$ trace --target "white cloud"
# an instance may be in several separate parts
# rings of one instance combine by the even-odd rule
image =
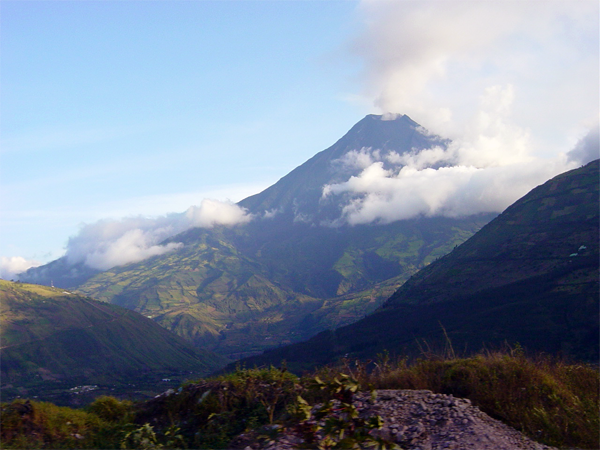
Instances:
[[[479,96],[492,86],[513,86],[513,119],[520,127],[531,132],[536,152],[561,151],[586,120],[598,113],[598,18],[599,6],[597,0],[563,1],[439,1],[434,0],[404,1],[363,0],[360,9],[365,18],[365,29],[352,44],[352,51],[364,61],[364,96],[371,99],[380,112],[406,114],[437,134],[455,139],[463,135],[466,126],[477,113]]]
[[[266,210],[263,215],[263,218],[267,219],[271,219],[275,217],[282,212],[282,210],[277,208],[274,208],[270,210]]]
[[[559,173],[575,167],[577,162],[563,154],[549,159],[534,158],[530,153],[530,134],[510,121],[512,90],[510,86],[504,88],[493,86],[480,98],[481,108],[462,138],[448,143],[446,147],[438,146],[417,152],[412,151],[401,154],[394,152],[383,155],[378,151],[370,150],[370,155],[363,155],[360,160],[373,161],[357,175],[342,183],[326,185],[323,190],[323,197],[338,196],[350,199],[342,210],[342,215],[335,224],[386,223],[418,216],[445,216],[454,217],[483,212],[500,212],[534,187]],[[592,145],[586,136],[586,149]]]
[[[359,150],[351,150],[344,154],[341,158],[331,161],[334,170],[353,171],[357,169],[365,169],[375,162],[372,160],[379,157],[379,151],[374,151],[370,148],[363,148]]]
[[[217,225],[223,225],[230,226],[242,223],[246,223],[250,221],[252,216],[247,214],[246,210],[234,204],[222,202],[214,200],[204,199],[199,207],[193,206],[188,209],[185,214],[191,225],[195,227],[211,228]]]
[[[579,164],[585,164],[593,160],[600,158],[600,128],[597,123],[596,126],[585,136],[577,143],[573,150],[570,151],[567,155],[569,160]]]
[[[381,163],[376,163],[358,175],[344,183],[328,186],[323,195],[333,195],[348,192],[353,194],[353,199],[343,208],[341,222],[346,222],[352,225],[371,223],[386,223],[421,216],[440,216],[455,217],[484,212],[500,212],[535,186],[544,182],[552,176],[561,171],[565,166],[561,164],[531,165],[510,165],[482,169],[471,166],[458,166],[418,169],[406,165],[397,174],[384,170]]]
[[[81,262],[92,268],[103,270],[133,262],[136,262],[180,248],[183,244],[174,242],[161,245],[164,240],[188,229],[196,227],[211,228],[217,225],[231,226],[250,221],[252,216],[235,204],[205,199],[200,206],[192,206],[183,214],[173,213],[155,218],[133,217],[116,220],[107,219],[82,226],[79,233],[69,239],[66,254],[68,261],[73,264]]]
[[[7,280],[10,280],[15,278],[17,274],[23,272],[32,267],[36,267],[41,265],[41,263],[35,260],[28,260],[24,258],[19,256],[15,257],[6,257],[2,256],[4,257],[0,257],[0,278]]]
[[[361,9],[366,18],[365,31],[353,42],[353,51],[364,60],[365,97],[370,98],[387,120],[398,114],[406,114],[432,132],[453,139],[446,147],[439,146],[417,152],[375,154],[374,149],[362,149],[347,160],[362,171],[345,182],[324,186],[323,195],[347,199],[337,223],[383,223],[419,216],[457,216],[480,212],[500,212],[537,185],[558,174],[598,157],[598,2],[583,0],[578,2],[546,1],[497,2],[489,1],[391,1],[363,0]],[[593,130],[571,151],[567,152],[591,122]]]

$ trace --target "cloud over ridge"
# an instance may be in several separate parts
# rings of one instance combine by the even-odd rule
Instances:
[[[140,217],[132,217],[115,220],[106,219],[90,224],[83,225],[77,235],[70,238],[68,242],[65,256],[70,264],[83,263],[89,267],[100,270],[107,270],[113,267],[143,260],[149,257],[163,254],[181,248],[183,244],[175,242],[161,244],[164,240],[193,227],[210,228],[220,225],[232,226],[250,221],[252,217],[246,210],[232,203],[208,199],[204,199],[199,206],[191,206],[183,214],[173,213],[155,218]]]
[[[10,280],[16,278],[17,274],[25,271],[30,268],[39,266],[42,264],[36,260],[29,260],[19,256],[11,257],[6,257],[2,256],[0,259],[0,278],[6,280]]]
[[[323,197],[349,198],[343,206],[341,217],[332,225],[349,224],[386,223],[422,216],[437,216],[456,217],[479,213],[500,212],[535,187],[556,175],[598,158],[598,128],[592,130],[578,142],[572,151],[543,159],[532,155],[530,134],[511,121],[512,86],[488,88],[480,100],[480,109],[468,126],[462,138],[451,141],[445,147],[437,146],[424,150],[399,153],[393,151],[385,153],[378,149],[365,148],[349,152],[340,159],[331,163],[336,166],[349,166],[359,170],[359,174],[343,182],[323,186]]]
[[[452,2],[425,0],[419,2],[363,0],[359,8],[365,18],[365,27],[351,44],[351,51],[363,61],[363,94],[386,119],[405,113],[432,133],[451,139],[450,144],[415,152],[381,154],[379,149],[361,149],[345,156],[337,165],[351,165],[360,172],[346,181],[324,186],[323,197],[344,199],[341,217],[332,224],[385,223],[420,216],[458,216],[483,212],[500,212],[531,189],[558,174],[598,158],[599,63],[598,2],[592,1]]]

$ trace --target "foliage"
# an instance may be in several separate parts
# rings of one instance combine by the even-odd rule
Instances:
[[[423,389],[469,399],[484,412],[521,431],[537,441],[560,447],[597,448],[600,431],[599,414],[599,389],[600,377],[597,367],[581,364],[569,364],[563,361],[543,356],[528,358],[518,345],[515,349],[503,352],[485,352],[469,358],[449,357],[453,350],[442,356],[430,356],[410,364],[404,358],[392,362],[387,354],[381,354],[377,361],[362,362],[346,360],[342,372],[356,378],[362,387],[370,386],[376,389]],[[329,368],[319,371],[321,378],[330,379],[338,370]]]
[[[126,423],[130,422],[133,416],[133,405],[131,401],[121,400],[111,396],[101,396],[97,398],[89,405],[88,410],[99,417],[106,422],[117,423]]]
[[[382,424],[378,417],[359,417],[351,399],[356,392],[374,389],[427,389],[435,392],[468,398],[483,411],[541,442],[559,447],[598,448],[599,422],[599,373],[597,368],[581,364],[571,364],[547,357],[528,358],[519,347],[503,352],[485,352],[469,358],[452,357],[450,349],[444,356],[430,354],[418,360],[394,359],[383,353],[374,361],[344,361],[343,366],[322,368],[299,379],[284,368],[240,368],[234,373],[188,383],[145,403],[135,404],[110,397],[100,397],[84,410],[75,410],[50,404],[21,400],[1,405],[1,448],[119,448],[123,445],[127,448],[229,448],[232,440],[242,433],[275,434],[284,427],[294,429],[304,437],[307,443],[322,448],[385,447],[386,442],[374,440],[371,432]]]
[[[158,442],[156,434],[151,426],[147,423],[140,427],[127,433],[122,440],[120,447],[122,449],[134,449],[151,450],[163,448]]]
[[[141,406],[138,410],[135,421],[139,423],[150,423],[161,434],[168,424],[179,426],[181,434],[190,448],[226,448],[231,440],[242,432],[274,423],[296,396],[299,388],[299,379],[284,368],[269,367],[249,369],[239,368],[233,373],[185,384],[176,392],[171,392]]]
[[[118,436],[113,425],[104,421],[94,413],[53,405],[51,403],[17,400],[9,404],[3,404],[0,411],[2,427],[0,433],[0,440],[4,449],[61,448],[118,448]]]
[[[329,382],[324,382],[317,376],[310,380],[309,389],[324,391],[328,399],[320,405],[311,407],[305,399],[299,395],[296,403],[291,409],[294,418],[297,422],[293,427],[304,438],[300,448],[317,448],[321,450],[329,449],[370,448],[388,449],[399,447],[381,438],[372,436],[370,432],[383,426],[383,419],[377,415],[366,418],[360,417],[357,409],[352,403],[354,394],[358,391],[359,385],[356,379],[345,374],[341,374]]]

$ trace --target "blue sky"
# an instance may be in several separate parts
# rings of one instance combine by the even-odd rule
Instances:
[[[266,187],[317,152],[330,145],[367,111],[348,104],[343,96],[351,91],[357,64],[340,52],[357,21],[353,15],[356,2],[22,2],[2,1],[1,87],[2,91],[2,238],[0,254],[45,260],[59,256],[67,238],[76,232],[81,222],[132,214],[156,214],[182,210],[208,196],[237,201]]]
[[[206,198],[236,201],[263,189],[335,141],[367,113],[406,113],[429,129],[461,142],[459,165],[477,169],[542,160],[548,163],[540,174],[523,173],[528,188],[569,166],[567,154],[598,122],[598,5],[596,1],[557,2],[415,1],[42,1],[1,1],[0,8],[0,257],[46,262],[63,255],[69,238],[80,234],[83,224],[135,216],[153,217],[172,212],[182,212]]]

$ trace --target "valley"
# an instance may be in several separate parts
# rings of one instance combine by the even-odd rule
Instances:
[[[544,352],[570,359],[597,362],[599,357],[598,333],[599,327],[599,210],[599,161],[595,160],[581,168],[559,175],[522,198],[460,246],[415,274],[404,284],[375,312],[356,323],[323,332],[308,341],[280,349],[276,349],[244,361],[249,365],[275,364],[284,359],[293,370],[308,370],[341,358],[372,358],[387,350],[395,354],[416,357],[430,350],[436,352],[448,350],[449,342],[459,354],[471,354],[484,348],[497,350],[505,346],[519,345],[532,352]]]
[[[173,446],[173,430],[165,428],[168,419],[181,442],[207,449],[250,444],[255,448],[272,448],[253,432],[276,418],[289,426],[288,408],[303,408],[291,395],[300,391],[314,400],[314,386],[337,393],[380,385],[380,395],[406,395],[384,389],[424,389],[424,399],[450,393],[475,400],[486,411],[530,436],[551,444],[593,446],[589,431],[565,432],[553,426],[546,416],[554,413],[576,430],[598,429],[589,411],[597,409],[597,397],[581,400],[581,395],[597,377],[599,317],[599,159],[555,177],[525,195],[500,214],[482,213],[454,217],[420,216],[386,223],[342,224],[343,208],[318,197],[318,186],[356,176],[357,172],[332,173],[343,156],[365,146],[364,137],[387,135],[385,142],[374,142],[389,151],[415,152],[415,145],[446,145],[448,141],[427,135],[407,117],[385,121],[369,115],[335,145],[321,153],[260,194],[242,201],[253,220],[233,226],[195,227],[167,238],[161,245],[177,244],[168,252],[99,272],[61,260],[25,272],[19,282],[1,281],[2,399],[15,400],[1,411],[14,427],[30,428],[28,409],[53,416],[39,400],[86,409],[97,420],[106,420],[105,402],[123,413],[117,422],[101,422],[84,432],[95,442],[124,445],[135,426],[157,445]],[[425,432],[397,434],[395,439],[409,446],[433,438],[446,442],[438,428],[421,424]],[[496,396],[505,396],[521,410],[506,410],[479,388],[493,384]],[[524,440],[515,432],[498,424],[494,432],[499,442]],[[371,436],[391,436],[397,407]],[[475,411],[470,416],[480,430],[492,419]],[[284,446],[300,438],[288,429],[281,439]],[[77,449],[70,439],[80,432],[55,439]],[[523,412],[536,408],[540,417],[532,419]],[[55,282],[60,288],[26,282]],[[540,399],[533,386],[544,385]],[[413,413],[405,421],[421,423]],[[513,386],[526,394],[513,397]],[[24,439],[38,439],[19,430]],[[460,438],[474,448],[479,444]]]
[[[70,266],[64,258],[21,274],[22,281],[62,286],[94,298],[136,311],[201,348],[211,350],[231,359],[255,355],[265,350],[303,341],[322,331],[352,323],[375,310],[414,273],[447,253],[470,237],[494,217],[496,213],[481,213],[458,217],[421,217],[384,223],[354,225],[341,222],[343,203],[336,199],[323,197],[323,187],[358,175],[362,168],[349,163],[359,154],[382,158],[391,171],[402,166],[386,155],[410,154],[432,146],[446,146],[448,141],[427,132],[406,115],[385,121],[382,116],[368,115],[332,146],[316,155],[264,191],[238,202],[254,219],[241,225],[190,229],[165,240],[162,245],[177,244],[178,248],[167,253],[99,272],[78,265]]]

